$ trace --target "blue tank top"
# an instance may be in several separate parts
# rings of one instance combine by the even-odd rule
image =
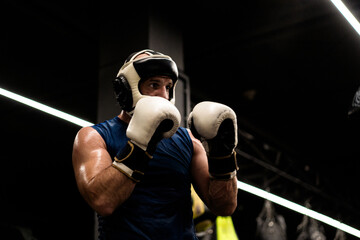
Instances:
[[[158,145],[153,157],[149,162],[148,168],[141,182],[136,185],[130,197],[119,207],[114,212],[111,216],[103,217],[98,214],[99,226],[99,239],[103,240],[124,239],[146,239],[159,240],[164,239],[168,240],[177,239],[197,239],[195,233],[193,224],[191,200],[191,187],[190,165],[193,152],[193,148],[192,141],[186,129],[181,127],[170,139],[163,139]],[[127,124],[116,117],[92,127],[103,137],[106,144],[108,152],[112,158],[123,149],[129,139],[126,136],[126,132]]]

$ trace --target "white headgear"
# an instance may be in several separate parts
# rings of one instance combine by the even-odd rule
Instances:
[[[116,78],[113,82],[114,89],[117,101],[118,101],[122,109],[130,113],[133,111],[137,102],[144,96],[139,89],[139,84],[141,80],[145,80],[154,76],[169,76],[173,81],[173,85],[169,92],[169,100],[175,105],[175,88],[178,77],[178,71],[176,63],[168,56],[152,50],[147,49],[132,54],[127,58],[124,64],[119,71]],[[141,54],[149,55],[138,59],[134,59]]]

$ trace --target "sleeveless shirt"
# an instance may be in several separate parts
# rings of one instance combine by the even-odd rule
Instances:
[[[161,140],[155,152],[149,162],[148,167],[141,182],[137,183],[132,193],[128,199],[114,211],[112,215],[105,217],[98,215],[99,225],[99,240],[128,239],[152,239],[159,240],[164,239],[168,240],[177,239],[196,239],[192,217],[191,196],[191,186],[190,165],[193,152],[193,148],[192,141],[186,129],[181,126],[171,138]],[[112,158],[120,151],[124,148],[128,140],[126,133],[127,124],[117,117],[93,126],[105,141],[108,152]]]

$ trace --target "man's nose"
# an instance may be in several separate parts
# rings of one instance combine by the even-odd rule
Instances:
[[[156,96],[162,97],[168,100],[169,99],[169,95],[168,90],[166,86],[162,86],[164,87],[159,88],[156,93]]]

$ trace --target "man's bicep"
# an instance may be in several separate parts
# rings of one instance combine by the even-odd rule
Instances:
[[[106,146],[102,138],[94,128],[88,127],[80,130],[77,135],[74,142],[73,153],[73,165],[76,176],[78,183],[88,183],[95,176],[104,169],[111,165],[112,161],[111,158],[106,149]]]

